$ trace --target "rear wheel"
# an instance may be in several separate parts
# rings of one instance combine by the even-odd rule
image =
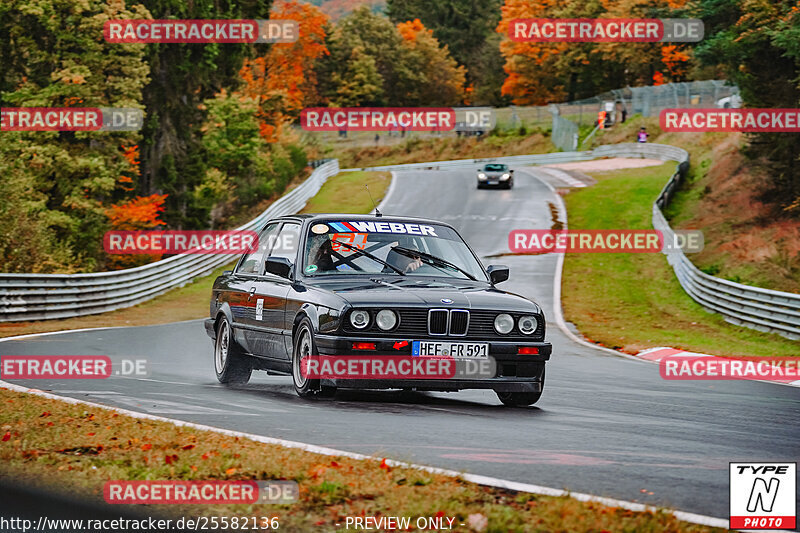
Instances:
[[[301,369],[301,362],[303,358],[313,355],[318,355],[317,349],[310,320],[308,318],[304,318],[299,325],[293,340],[292,361],[292,376],[295,390],[298,395],[302,397],[325,396],[332,396],[335,392],[336,388],[330,387],[322,386],[320,380],[310,379],[302,374]]]
[[[232,329],[227,317],[223,316],[219,321],[217,327],[216,339],[214,345],[214,359],[216,376],[219,382],[227,384],[244,384],[249,381],[252,371],[252,365],[248,358],[234,340]]]

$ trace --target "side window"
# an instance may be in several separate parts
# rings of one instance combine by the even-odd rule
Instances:
[[[253,274],[257,275],[261,273],[262,260],[268,252],[275,239],[280,223],[276,222],[268,225],[260,234],[258,242],[259,246],[257,250],[245,256],[236,269],[236,274]]]
[[[300,224],[294,223],[285,223],[277,237],[270,253],[268,257],[282,257],[288,259],[290,262],[295,263],[299,243],[300,231]]]

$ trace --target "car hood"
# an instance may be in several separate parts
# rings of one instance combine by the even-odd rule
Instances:
[[[336,294],[352,306],[375,307],[379,306],[394,307],[433,307],[471,309],[492,309],[516,312],[541,313],[538,305],[521,296],[496,289],[485,283],[457,280],[452,281],[414,278],[389,278],[371,277],[362,279],[336,280],[314,280],[313,286]],[[452,303],[446,303],[441,300],[452,300]]]

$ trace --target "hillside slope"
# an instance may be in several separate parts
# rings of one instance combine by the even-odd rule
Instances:
[[[760,198],[770,176],[763,162],[750,160],[741,151],[747,139],[740,133],[664,133],[658,128],[658,118],[634,117],[625,124],[599,134],[592,141],[593,146],[612,143],[633,141],[640,126],[647,126],[650,141],[678,146],[690,152],[691,168],[685,182],[666,211],[667,217],[675,229],[701,229],[705,236],[705,250],[689,256],[693,263],[707,273],[737,282],[788,292],[800,292],[800,220],[780,212]]]

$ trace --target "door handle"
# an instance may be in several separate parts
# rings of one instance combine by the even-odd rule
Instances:
[[[252,297],[255,293],[256,291],[256,287],[251,287],[250,292],[249,290],[248,303]]]

